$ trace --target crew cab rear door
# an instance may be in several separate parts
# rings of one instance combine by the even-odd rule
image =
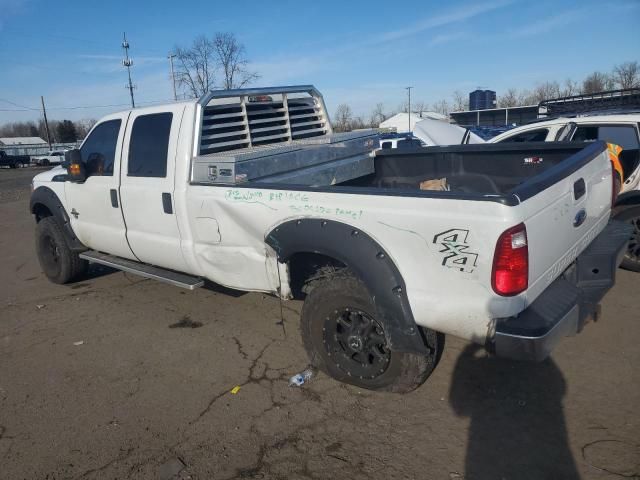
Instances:
[[[125,136],[124,143],[120,190],[123,212],[127,230],[126,234],[128,242],[135,255],[140,261],[182,271],[188,270],[181,251],[180,234],[175,212],[174,186],[178,140],[185,105],[172,105],[145,109],[141,111],[132,110]]]

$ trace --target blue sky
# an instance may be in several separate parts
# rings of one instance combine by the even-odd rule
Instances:
[[[456,89],[466,93],[479,85],[496,90],[499,94],[508,88],[532,88],[537,82],[570,78],[580,80],[594,70],[609,71],[615,63],[640,59],[640,0],[582,1],[543,0],[415,1],[251,1],[88,1],[0,0],[0,122],[37,119],[40,113],[22,107],[38,108],[40,95],[44,95],[51,119],[97,118],[112,111],[125,109],[129,100],[120,44],[123,30],[127,32],[135,65],[132,72],[137,103],[171,100],[172,96],[167,55],[175,45],[188,45],[197,34],[232,31],[245,46],[252,67],[262,75],[256,86],[314,83],[323,93],[331,113],[339,103],[349,103],[356,114],[367,115],[376,103],[383,102],[388,111],[395,109],[405,98],[404,86],[413,85],[412,98],[430,103],[449,97]]]

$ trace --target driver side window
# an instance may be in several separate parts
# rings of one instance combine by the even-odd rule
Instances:
[[[80,149],[82,161],[84,163],[87,177],[92,176],[112,176],[113,172],[118,136],[121,124],[121,120],[117,119],[104,122],[95,127]]]

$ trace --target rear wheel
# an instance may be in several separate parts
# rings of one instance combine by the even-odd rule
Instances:
[[[36,225],[36,249],[40,265],[43,271],[50,281],[60,284],[68,283],[85,273],[88,266],[88,262],[79,258],[78,254],[70,250],[65,240],[61,227],[53,217],[45,217]]]
[[[48,166],[50,165],[50,161],[47,159],[45,159],[41,161],[41,165],[44,166]]]
[[[627,222],[632,225],[634,229],[628,243],[626,252],[621,265],[622,268],[640,273],[640,205],[625,208],[618,212],[614,218],[618,220]]]
[[[378,320],[375,306],[369,292],[361,281],[349,273],[339,272],[313,282],[304,304],[301,319],[301,333],[311,364],[337,380],[368,389],[390,391],[402,393],[414,390],[426,380],[436,366],[443,340],[436,332],[428,330],[423,331],[430,353],[426,355],[392,351],[389,347],[383,324]]]
[[[16,163],[15,161],[15,168],[23,168],[24,166],[24,165],[21,161],[17,161]]]

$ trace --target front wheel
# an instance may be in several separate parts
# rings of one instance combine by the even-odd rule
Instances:
[[[636,272],[640,272],[640,206],[633,206],[622,209],[614,218],[617,220],[628,222],[633,226],[633,231],[629,240],[626,253],[621,264],[622,268]]]
[[[337,380],[368,389],[404,393],[414,390],[426,380],[435,368],[442,346],[442,337],[430,330],[423,331],[430,353],[426,355],[392,351],[389,347],[383,324],[378,320],[375,305],[365,285],[352,274],[338,272],[313,282],[303,305],[301,320],[301,331],[302,339],[312,365]]]
[[[45,217],[36,225],[36,249],[40,265],[43,271],[50,281],[60,284],[67,283],[79,277],[87,270],[88,262],[80,258],[78,254],[70,250],[67,244],[60,226],[56,220],[52,217]]]

